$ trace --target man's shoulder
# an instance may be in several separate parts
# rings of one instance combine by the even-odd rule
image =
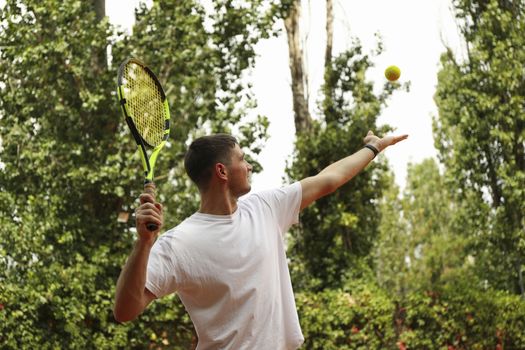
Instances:
[[[260,190],[249,194],[243,197],[241,197],[240,201],[246,201],[244,202],[255,201],[263,201],[269,204],[275,199],[283,196],[292,195],[298,191],[300,191],[300,182],[294,182],[290,184],[286,184],[281,186],[268,189]]]
[[[190,216],[175,226],[166,231],[159,236],[159,238],[162,237],[167,239],[172,238],[180,237],[185,235],[191,228],[192,224],[190,218],[192,217]]]

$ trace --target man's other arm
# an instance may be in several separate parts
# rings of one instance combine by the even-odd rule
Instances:
[[[138,238],[131,253],[122,270],[117,283],[116,290],[114,310],[113,309],[115,319],[119,322],[124,322],[132,320],[142,313],[145,308],[157,297],[145,287],[148,261],[150,252],[160,229],[163,223],[162,206],[154,201],[154,197],[151,194],[143,193],[140,197],[141,204],[136,212],[136,225],[138,234]],[[157,224],[158,228],[156,231],[150,231],[145,227],[149,223]]]
[[[349,181],[360,172],[374,159],[375,155],[371,149],[367,148],[363,148],[353,154],[330,165],[314,176],[306,178],[300,181],[302,188],[302,193],[301,210],[320,198],[333,192]],[[387,136],[380,139],[369,131],[364,140],[365,145],[370,145],[375,148],[380,152],[389,146],[393,145],[407,138],[409,135],[393,136]]]

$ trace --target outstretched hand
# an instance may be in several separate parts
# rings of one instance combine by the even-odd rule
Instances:
[[[408,138],[408,134],[399,135],[397,136],[391,135],[380,138],[371,131],[370,130],[363,140],[365,144],[370,144],[374,146],[380,152],[386,148]]]

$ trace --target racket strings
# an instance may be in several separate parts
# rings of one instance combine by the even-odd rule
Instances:
[[[144,68],[136,64],[129,64],[125,66],[124,76],[124,86],[127,97],[127,103],[131,118],[132,118],[138,131],[146,142],[150,145],[154,147],[160,144],[164,140],[165,122],[165,108],[160,89],[154,80]]]

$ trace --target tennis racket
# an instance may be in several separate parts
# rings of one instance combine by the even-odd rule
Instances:
[[[132,135],[136,141],[144,170],[144,191],[155,197],[155,187],[153,180],[155,163],[160,152],[169,136],[170,119],[169,106],[163,89],[157,77],[143,62],[135,58],[128,58],[121,63],[118,72],[118,96],[121,108]],[[158,228],[156,224],[150,223],[146,225],[149,231],[154,231]],[[149,157],[147,150],[151,150]]]

